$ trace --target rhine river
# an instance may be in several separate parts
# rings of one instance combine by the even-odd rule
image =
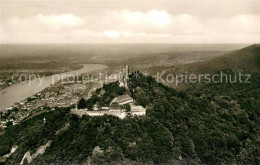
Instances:
[[[87,73],[100,70],[106,68],[107,68],[107,66],[99,64],[84,64],[83,68],[81,68],[81,69],[63,73],[53,75],[44,77],[44,80],[43,78],[41,82],[39,78],[29,84],[29,82],[27,81],[23,83],[21,82],[10,86],[2,90],[0,90],[0,111],[24,100],[29,97],[30,97],[40,92],[47,87],[48,87],[54,82],[56,82],[52,80],[56,80],[59,78],[74,75],[80,74]]]

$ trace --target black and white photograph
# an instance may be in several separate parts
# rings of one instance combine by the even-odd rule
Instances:
[[[0,165],[175,165],[260,165],[260,0],[51,0],[0,0]]]

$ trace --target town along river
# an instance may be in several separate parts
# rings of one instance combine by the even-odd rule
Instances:
[[[6,88],[2,90],[0,90],[0,111],[24,100],[27,98],[32,96],[41,91],[47,87],[49,87],[53,82],[53,80],[57,80],[59,76],[60,80],[63,74],[63,77],[80,74],[87,73],[94,71],[100,70],[106,68],[107,68],[107,66],[99,64],[84,64],[83,68],[82,68],[78,70],[67,72],[45,77],[41,80],[37,77],[36,81],[31,81],[30,85],[28,81],[24,82],[17,83]]]

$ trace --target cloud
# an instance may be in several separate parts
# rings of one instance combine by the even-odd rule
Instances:
[[[46,24],[53,26],[63,27],[70,26],[78,26],[83,24],[84,22],[79,16],[75,16],[71,14],[52,15],[44,15],[40,14],[36,16],[35,19],[41,23]]]
[[[111,30],[107,30],[109,31],[106,31],[102,34],[106,37],[113,38],[118,38],[120,36],[120,32]]]
[[[132,12],[128,10],[123,10],[120,14],[120,16],[122,20],[122,22],[125,22],[126,24],[138,26],[139,25],[144,25],[153,26],[161,28],[166,26],[170,24],[172,20],[170,15],[167,11],[151,10],[146,13],[138,12]]]
[[[231,21],[228,23],[227,30],[229,30],[231,32],[233,31],[237,33],[242,33],[251,34],[260,33],[260,18],[259,16],[249,15],[238,15],[233,17],[232,17]]]
[[[144,42],[187,43],[205,43],[209,42],[214,43],[221,43],[225,42],[229,43],[240,42],[260,42],[260,33],[259,16],[253,15],[235,15],[231,17],[221,18],[211,18],[198,16],[184,13],[185,14],[171,14],[164,10],[150,10],[145,12],[126,10],[114,10],[103,10],[96,14],[91,14],[83,16],[74,15],[70,13],[64,14],[50,15],[38,14],[34,16],[25,18],[19,17],[13,17],[1,22],[0,31],[2,43],[28,43],[41,43],[45,42],[50,43],[68,43],[105,42]]]

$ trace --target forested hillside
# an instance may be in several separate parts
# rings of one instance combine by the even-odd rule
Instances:
[[[191,74],[212,74],[217,72],[221,70],[229,69],[233,71],[234,73],[241,72],[248,73],[252,73],[256,74],[260,72],[260,44],[255,44],[226,54],[216,58],[207,61],[188,64],[178,65],[163,67],[152,67],[145,70],[149,72],[149,74],[156,76],[158,72],[160,76],[164,70],[165,72],[166,73],[162,76],[165,80],[167,74],[186,74],[184,73]],[[165,83],[169,86],[173,87],[175,85],[173,84],[169,84]]]
[[[93,164],[113,164],[118,163],[123,164],[134,163],[138,164],[165,163],[173,163],[216,164],[259,164],[259,127],[260,91],[260,80],[259,75],[254,75],[251,84],[208,84],[201,88],[192,88],[185,91],[177,91],[158,83],[150,76],[146,77],[141,74],[136,78],[133,73],[130,77],[130,92],[136,103],[147,108],[147,116],[137,117],[128,117],[122,120],[114,116],[91,117],[87,116],[80,117],[69,114],[69,108],[59,109],[41,114],[33,118],[27,120],[18,125],[8,127],[4,134],[0,135],[0,154],[3,155],[9,152],[13,144],[19,146],[18,150],[6,160],[6,164],[15,164],[20,163],[24,154],[28,151],[34,153],[39,146],[46,144],[47,141],[51,140],[51,145],[46,150],[44,154],[40,155],[31,162],[33,164],[67,163],[81,164],[89,162]],[[46,117],[46,123],[42,122]]]
[[[197,63],[186,65],[187,66],[185,68],[189,71],[197,73],[210,73],[215,72],[222,69],[231,69],[235,72],[243,70],[243,71],[253,73],[258,72],[259,74],[260,65],[259,61],[260,57],[260,44],[256,44],[238,50],[220,57],[201,63]],[[184,69],[181,67],[180,67],[180,68]]]

